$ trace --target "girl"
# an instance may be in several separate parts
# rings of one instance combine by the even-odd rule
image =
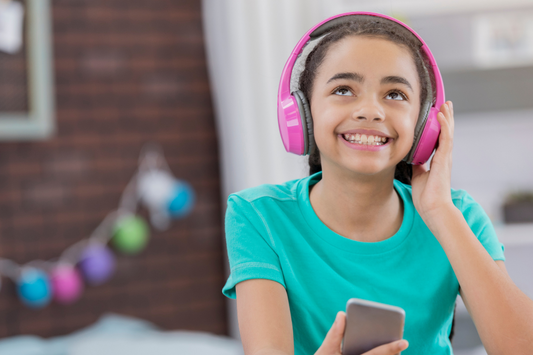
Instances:
[[[450,188],[453,133],[453,105],[449,101],[437,108],[441,131],[430,171],[423,165],[409,165],[403,160],[410,155],[421,118],[427,116],[427,103],[434,104],[438,80],[418,39],[405,27],[380,15],[350,13],[329,22],[312,47],[303,50],[303,72],[291,77],[294,94],[301,96],[300,109],[308,113],[309,136],[303,153],[310,152],[310,176],[278,185],[262,185],[229,196],[226,217],[226,234],[231,274],[222,291],[226,296],[237,299],[238,318],[244,350],[247,355],[316,354],[323,355],[340,354],[345,322],[344,308],[348,299],[355,297],[402,307],[406,312],[404,340],[377,347],[365,354],[395,354],[405,350],[404,354],[452,354],[450,336],[456,296],[460,293],[475,324],[485,347],[490,354],[530,354],[533,343],[533,302],[516,287],[505,271],[503,249],[486,214],[467,192]]]

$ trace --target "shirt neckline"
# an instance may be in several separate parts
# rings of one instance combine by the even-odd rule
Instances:
[[[301,180],[298,189],[299,196],[298,201],[299,207],[305,219],[313,232],[313,237],[317,237],[329,244],[348,252],[359,254],[378,254],[390,251],[404,242],[410,233],[413,224],[414,214],[414,208],[411,195],[405,186],[399,181],[395,179],[393,182],[395,190],[398,192],[403,201],[404,211],[402,223],[400,229],[392,236],[382,241],[376,242],[366,242],[356,241],[342,236],[333,231],[322,222],[316,214],[310,202],[309,195],[309,187],[322,179],[322,172],[318,172]]]

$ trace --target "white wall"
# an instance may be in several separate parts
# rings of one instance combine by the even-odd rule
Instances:
[[[328,4],[325,15],[329,16],[334,14],[351,11],[367,11],[383,13],[396,16],[403,16],[408,17],[413,16],[460,13],[496,10],[518,8],[525,6],[531,5],[531,0],[508,0],[504,1],[500,0],[374,0],[370,1],[366,0],[320,0]]]
[[[503,220],[501,205],[506,193],[519,189],[526,189],[533,190],[533,110],[521,111],[494,112],[457,115],[455,119],[455,131],[453,156],[452,187],[467,190],[483,207],[496,225],[501,224]]]

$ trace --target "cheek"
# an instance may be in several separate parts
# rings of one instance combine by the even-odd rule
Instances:
[[[328,129],[324,122],[323,121],[319,121],[313,118],[314,123],[313,124],[313,133],[315,142],[319,149],[320,150],[324,150],[325,147],[327,143],[327,139],[326,137]]]
[[[417,119],[416,119],[405,122],[402,126],[401,124],[401,132],[398,132],[401,139],[400,139],[402,147],[405,146],[405,149],[410,149],[414,141],[416,124]]]
[[[321,110],[318,108],[312,110],[313,124],[313,129],[315,140],[320,149],[322,144],[323,148],[324,147],[332,142],[336,137],[336,131],[339,121],[340,113],[330,106],[329,108],[324,108]]]
[[[413,138],[415,133],[416,123],[417,122],[407,122],[403,127],[403,133],[406,137]]]

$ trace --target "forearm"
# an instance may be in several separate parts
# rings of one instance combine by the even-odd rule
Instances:
[[[294,354],[290,354],[284,351],[273,349],[262,349],[258,351],[257,351],[250,355],[292,355]],[[248,355],[247,353],[246,355]]]
[[[468,300],[467,306],[485,347],[490,354],[523,354],[530,353],[533,346],[533,303],[496,264],[471,230],[460,211],[454,206],[441,211],[435,218],[425,218],[426,223],[440,243],[450,262],[459,282],[463,298]]]

